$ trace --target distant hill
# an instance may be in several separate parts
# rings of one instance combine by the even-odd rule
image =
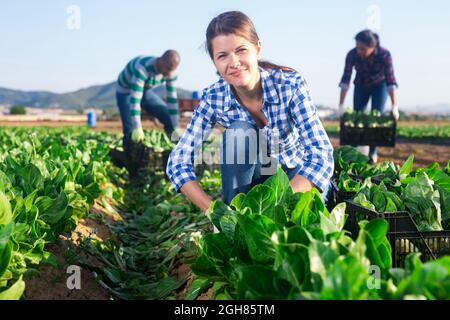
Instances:
[[[24,105],[29,107],[70,109],[89,108],[93,107],[102,109],[111,108],[116,106],[115,95],[115,82],[102,85],[96,85],[70,92],[61,94],[45,91],[30,91],[14,90],[0,87],[0,104],[9,105]],[[178,98],[192,98],[192,92],[181,88],[177,88]],[[165,86],[155,87],[154,90],[159,96],[165,96]]]

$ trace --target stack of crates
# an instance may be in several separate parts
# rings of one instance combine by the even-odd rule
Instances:
[[[430,231],[424,232],[418,230],[417,226],[408,212],[402,212],[380,213],[361,206],[347,199],[346,204],[346,211],[348,217],[344,228],[350,232],[353,238],[356,238],[359,232],[358,221],[363,219],[370,220],[377,218],[382,218],[386,219],[389,225],[387,236],[392,248],[393,267],[404,267],[405,259],[408,254],[416,252],[420,252],[422,261],[427,261],[439,258],[445,255],[450,255],[450,231],[446,230],[442,231]]]

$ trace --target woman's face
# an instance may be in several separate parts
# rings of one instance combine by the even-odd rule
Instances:
[[[356,50],[358,55],[364,58],[368,58],[374,51],[375,50],[375,46],[371,47],[368,46],[362,42],[358,41],[356,43]]]
[[[259,80],[258,60],[261,52],[261,44],[255,45],[244,38],[233,34],[227,35],[219,35],[212,40],[213,58],[214,65],[221,76],[231,85],[238,88],[243,88],[252,89]]]

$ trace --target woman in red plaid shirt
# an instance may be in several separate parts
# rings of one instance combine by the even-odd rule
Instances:
[[[346,57],[344,72],[339,85],[341,89],[339,104],[339,115],[342,116],[345,97],[348,90],[352,74],[353,66],[356,70],[353,105],[355,111],[365,111],[370,98],[372,102],[371,109],[383,112],[388,95],[390,96],[392,108],[392,113],[395,119],[398,120],[399,114],[395,90],[398,86],[395,78],[391,54],[387,49],[381,47],[378,35],[370,30],[364,30],[355,35],[356,47],[349,51]],[[371,162],[377,162],[377,154],[375,146],[370,146],[369,155]]]

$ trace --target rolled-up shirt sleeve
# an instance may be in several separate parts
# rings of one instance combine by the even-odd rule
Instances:
[[[344,70],[344,72],[339,85],[342,89],[348,89],[350,84],[353,69],[355,61],[355,55],[353,51],[350,51],[346,56]]]
[[[175,187],[176,191],[179,192],[181,187],[186,183],[190,181],[196,180],[193,166],[194,160],[197,156],[202,144],[208,137],[216,122],[214,109],[207,100],[207,96],[205,94],[195,110],[191,121],[174,149],[169,156],[166,172],[169,179]]]
[[[290,107],[294,125],[298,129],[302,146],[304,150],[304,156],[301,162],[303,164],[298,174],[304,176],[316,186],[322,192],[327,189],[334,169],[333,148],[326,132],[318,116],[316,108],[311,98],[306,83],[301,76],[299,80],[300,85],[294,94],[290,103]]]

